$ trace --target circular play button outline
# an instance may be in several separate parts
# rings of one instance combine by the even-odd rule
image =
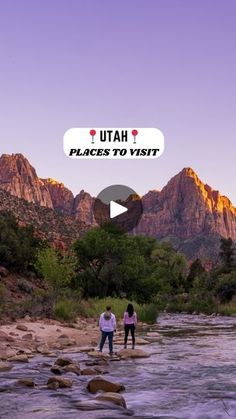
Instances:
[[[139,222],[143,212],[143,207],[141,197],[131,188],[127,186],[118,184],[109,186],[103,189],[94,200],[93,209],[93,214],[97,224],[101,227],[105,227],[109,224],[117,226],[121,231],[126,232],[132,231],[136,227]]]

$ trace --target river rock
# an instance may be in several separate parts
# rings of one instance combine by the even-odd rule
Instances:
[[[67,365],[63,368],[64,372],[68,372],[75,373],[77,375],[81,375],[81,372],[79,364],[71,364]]]
[[[89,353],[89,352],[93,352],[94,350],[94,348],[92,347],[81,347],[80,350],[80,352]]]
[[[126,402],[123,396],[117,393],[111,392],[105,392],[105,393],[98,395],[95,400],[107,401],[115,404],[124,408],[126,408]]]
[[[105,392],[113,392],[118,393],[116,392],[124,391],[125,389],[124,385],[119,383],[114,383],[104,379],[102,377],[98,376],[93,378],[88,382],[87,388],[89,392],[94,394],[100,390],[104,391]]]
[[[22,324],[18,324],[16,327],[16,329],[17,329],[21,331],[28,331],[28,327],[26,325]]]
[[[72,346],[76,344],[76,340],[75,339],[63,338],[58,338],[58,342],[61,346],[61,348],[69,346]]]
[[[32,340],[33,336],[32,333],[28,333],[22,336],[23,341],[24,340]]]
[[[63,334],[59,336],[58,339],[69,339],[69,336],[65,334]]]
[[[97,374],[101,375],[106,374],[110,373],[109,372],[108,370],[103,368],[104,367],[98,366],[97,365],[94,369],[96,370]]]
[[[93,366],[107,366],[109,364],[108,359],[94,359],[96,360],[87,361],[86,360],[85,365],[90,367]]]
[[[10,363],[6,362],[4,362],[0,361],[0,372],[3,372],[8,371],[12,369],[12,365]]]
[[[108,358],[108,354],[105,354],[99,351],[94,350],[87,353],[88,356],[96,358],[96,357],[99,358],[107,359]]]
[[[35,384],[33,380],[31,379],[19,379],[17,383],[24,386],[29,387],[35,387]]]
[[[62,370],[59,366],[55,365],[53,365],[50,369],[50,371],[56,375],[62,375]]]
[[[53,383],[57,383],[59,388],[68,388],[72,387],[73,382],[72,380],[60,377],[51,377],[48,379],[47,386],[48,386]],[[48,388],[52,388],[51,386]]]
[[[9,361],[16,362],[28,362],[28,356],[25,354],[18,354],[20,355],[16,355],[8,359]]]
[[[60,366],[62,367],[66,366],[70,364],[74,364],[74,361],[70,358],[59,357],[55,362],[55,364]]]
[[[37,346],[37,349],[36,347],[37,352],[42,354],[45,355],[50,355],[51,353],[51,352],[48,347],[47,345],[43,345],[41,346]]]
[[[55,390],[57,390],[59,387],[59,383],[55,381],[56,382],[51,382],[47,384],[48,389]]]
[[[115,418],[120,418],[124,416],[132,416],[133,412],[126,409],[116,404],[109,401],[105,401],[93,399],[94,400],[91,400],[76,402],[76,406],[79,410],[86,411],[100,411],[102,410],[104,412],[101,412],[102,416],[100,415],[99,414],[99,418],[103,418],[115,417],[110,415],[109,414],[112,409],[113,410],[117,410],[122,414],[118,416],[116,414]],[[105,416],[103,416],[104,413]]]
[[[150,357],[150,354],[140,349],[122,349],[122,350],[118,352],[118,356],[122,358],[122,359],[131,358],[146,358]]]
[[[17,353],[18,355],[17,350],[7,347],[6,350],[6,355],[7,359],[17,355]]]
[[[81,373],[83,375],[96,375],[98,374],[97,370],[96,370],[92,368],[86,368],[82,370]]]

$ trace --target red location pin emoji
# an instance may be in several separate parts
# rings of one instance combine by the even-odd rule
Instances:
[[[92,129],[90,130],[90,134],[92,137],[92,144],[94,144],[94,137],[96,134],[96,130]]]
[[[134,144],[136,144],[136,137],[138,134],[138,130],[134,129],[132,130],[132,134],[134,137]]]

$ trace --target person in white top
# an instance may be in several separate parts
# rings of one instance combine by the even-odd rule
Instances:
[[[100,329],[102,333],[99,347],[101,353],[107,337],[108,337],[109,345],[109,354],[112,355],[113,353],[113,337],[114,333],[116,330],[116,319],[115,315],[111,312],[111,306],[107,306],[105,312],[104,312],[100,315],[99,324]]]

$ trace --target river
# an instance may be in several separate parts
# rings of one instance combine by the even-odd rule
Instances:
[[[141,418],[213,419],[236,418],[236,318],[222,317],[208,317],[203,315],[163,314],[157,319],[157,324],[151,327],[152,331],[161,333],[162,342],[155,342],[142,348],[152,353],[151,358],[110,362],[109,373],[105,378],[122,382],[127,390],[123,393],[129,410],[126,417]],[[63,419],[72,418],[89,419],[118,418],[125,417],[122,412],[113,410],[92,412],[84,412],[77,409],[76,402],[90,399],[95,397],[87,393],[86,386],[89,377],[66,374],[69,378],[73,377],[74,383],[72,389],[48,390],[45,385],[49,376],[51,376],[49,364],[53,363],[54,359],[40,355],[32,358],[28,364],[17,363],[12,370],[0,373],[0,418],[21,419]],[[38,385],[31,389],[15,385],[20,378],[33,378]],[[62,353],[74,358],[83,363],[87,357],[85,353]],[[146,332],[151,330],[143,329],[139,334],[145,338]]]

